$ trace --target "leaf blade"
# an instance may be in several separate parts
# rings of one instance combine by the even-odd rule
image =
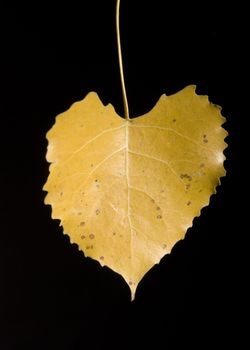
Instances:
[[[225,119],[221,116],[220,109],[209,102],[207,97],[196,95],[194,86],[189,86],[172,96],[162,96],[154,108],[143,116],[130,120],[124,120],[117,115],[111,105],[103,106],[96,93],[90,93],[84,100],[73,105],[68,111],[57,117],[56,123],[47,136],[49,142],[47,158],[50,163],[50,175],[44,188],[48,193],[44,202],[52,205],[53,217],[61,220],[65,233],[69,234],[72,242],[77,243],[86,255],[95,259],[121,274],[129,285],[133,295],[139,282],[145,273],[166,254],[170,252],[173,246],[178,240],[183,238],[188,227],[192,225],[193,218],[200,215],[200,209],[209,203],[209,199],[219,182],[219,177],[226,175],[223,167],[226,131],[221,127]]]

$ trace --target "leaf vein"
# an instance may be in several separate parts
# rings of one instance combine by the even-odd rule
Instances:
[[[177,178],[183,185],[185,185],[184,181],[180,178],[176,172],[167,161],[163,160],[159,158],[138,152],[132,151],[133,150],[128,150],[129,153],[133,154],[147,158],[152,159],[156,161],[160,162],[166,165],[167,165],[170,170]]]
[[[150,199],[154,201],[157,206],[160,206],[158,202],[147,192],[145,190],[141,189],[138,188],[133,186],[129,186],[130,189],[135,191],[140,192],[144,194],[150,198]],[[163,212],[162,215],[162,219],[166,227],[168,227],[168,226],[163,216]],[[132,214],[139,217],[143,217],[140,215]]]
[[[104,130],[89,140],[83,145],[79,148],[73,152],[71,154],[61,165],[63,165],[67,163],[71,159],[78,153],[82,151],[85,147],[93,142],[103,135],[109,132],[118,130],[124,127],[125,127],[125,125],[121,125],[121,126]]]
[[[183,138],[184,138],[200,147],[201,148],[209,151],[213,153],[215,153],[215,150],[206,146],[201,145],[200,143],[196,141],[184,134],[179,132],[172,128],[161,127],[156,125],[132,125],[132,127],[139,128],[153,128],[161,130],[168,131],[172,132]]]

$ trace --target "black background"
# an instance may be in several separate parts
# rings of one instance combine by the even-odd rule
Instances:
[[[242,134],[244,114],[243,108],[246,73],[246,27],[245,10],[237,1],[237,6],[226,3],[220,7],[212,2],[184,3],[163,1],[121,0],[121,31],[125,74],[131,115],[136,117],[150,110],[163,93],[172,94],[190,84],[197,84],[197,93],[209,95],[211,101],[223,107],[223,114],[227,119],[225,127],[229,133],[226,165],[227,173],[216,196],[212,196],[211,205],[202,210],[202,214],[188,231],[184,240],[177,243],[171,254],[167,256],[144,277],[137,290],[135,301],[131,303],[129,289],[121,277],[84,256],[63,234],[57,222],[50,219],[51,209],[43,204],[45,194],[41,189],[48,175],[48,165],[45,160],[47,143],[44,135],[51,128],[57,114],[69,108],[72,103],[83,98],[90,91],[96,91],[104,103],[112,103],[119,114],[123,114],[115,36],[115,0],[103,1],[83,1],[79,4],[41,1],[15,3],[7,0],[1,6],[1,168],[0,284],[0,346],[1,350],[26,349],[121,349],[138,346],[159,349],[170,349],[182,347],[213,348],[232,344],[240,318],[243,284],[241,276],[243,260],[240,253],[246,233],[241,226],[241,203],[243,176]]]

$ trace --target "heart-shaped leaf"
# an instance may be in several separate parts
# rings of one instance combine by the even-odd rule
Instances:
[[[194,86],[190,86],[171,96],[163,95],[149,113],[134,119],[126,120],[118,116],[111,105],[103,106],[96,93],[91,92],[83,100],[72,105],[70,109],[57,117],[56,122],[47,135],[49,141],[47,159],[50,163],[50,174],[44,188],[48,193],[45,201],[52,206],[52,217],[60,220],[66,234],[70,236],[71,242],[77,243],[80,249],[84,251],[85,255],[97,260],[122,275],[130,287],[133,295],[139,282],[146,272],[166,254],[170,252],[174,244],[183,237],[192,223],[194,217],[199,215],[201,208],[207,205],[219,182],[219,178],[226,174],[223,165],[225,144],[224,139],[227,133],[221,126],[224,122],[219,107],[210,103],[207,97],[196,95]]]

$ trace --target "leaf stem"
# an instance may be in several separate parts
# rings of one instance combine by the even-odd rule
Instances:
[[[119,15],[120,11],[120,0],[117,0],[116,7],[116,27],[117,43],[118,55],[119,63],[120,75],[122,91],[125,118],[126,120],[130,120],[129,114],[129,110],[126,92],[123,69],[122,54],[121,48],[120,31]]]

